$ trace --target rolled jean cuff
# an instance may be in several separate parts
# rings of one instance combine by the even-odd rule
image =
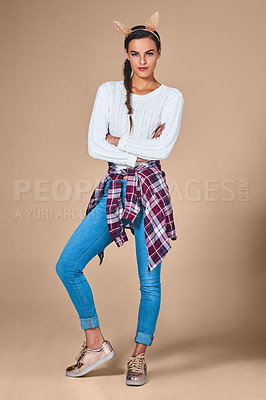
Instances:
[[[93,316],[95,317],[87,318],[80,318],[81,325],[82,329],[87,329],[94,328],[99,326],[99,323],[98,316]]]
[[[150,346],[151,345],[154,338],[154,336],[149,334],[137,331],[136,330],[136,335],[134,341],[136,342]]]

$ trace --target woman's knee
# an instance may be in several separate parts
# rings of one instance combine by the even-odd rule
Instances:
[[[57,274],[61,280],[64,280],[66,278],[71,278],[72,276],[73,267],[61,257],[60,257],[56,264],[55,269]]]
[[[62,262],[60,258],[59,259],[56,264],[55,268],[56,272],[60,279],[62,279],[65,274],[66,268],[65,269],[65,264]]]
[[[65,280],[63,279],[74,281],[72,280],[80,278],[83,274],[83,270],[89,261],[88,258],[84,257],[85,256],[80,256],[80,253],[74,253],[69,247],[64,249],[60,256],[59,260],[57,261],[55,269],[57,274],[61,279],[61,280]]]
[[[140,290],[142,294],[143,295],[147,295],[151,296],[160,297],[161,295],[161,282],[157,281],[151,282],[153,281],[147,280],[141,280],[140,283]]]

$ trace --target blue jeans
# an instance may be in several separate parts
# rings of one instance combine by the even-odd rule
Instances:
[[[62,252],[56,265],[56,272],[64,285],[78,313],[82,329],[89,329],[99,326],[99,319],[97,313],[91,288],[86,278],[83,273],[83,270],[89,261],[113,241],[108,228],[107,221],[106,210],[107,194],[111,179],[106,183],[104,194],[99,202],[81,222],[68,241]],[[134,221],[135,243],[139,279],[141,296],[139,307],[136,335],[134,341],[140,343],[150,346],[153,340],[161,302],[161,284],[160,280],[162,260],[149,274],[148,269],[148,253],[145,239],[144,224],[144,212],[142,204],[141,210]],[[125,196],[126,192],[127,178],[123,178],[123,203],[125,208]],[[129,225],[129,221],[124,217],[123,222],[124,226]]]

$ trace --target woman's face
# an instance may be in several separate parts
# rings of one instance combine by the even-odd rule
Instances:
[[[156,66],[157,60],[160,56],[160,51],[158,52],[155,42],[150,38],[142,38],[140,39],[134,39],[130,41],[128,48],[128,52],[126,52],[127,57],[130,62],[133,73],[142,78],[148,78],[149,76],[153,76],[154,71]],[[142,70],[141,71],[140,67],[147,68]]]

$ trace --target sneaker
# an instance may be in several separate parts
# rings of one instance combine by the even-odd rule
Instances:
[[[89,349],[86,345],[86,341],[83,342],[82,348],[80,352],[76,358],[76,363],[66,368],[66,376],[73,377],[78,377],[84,375],[98,366],[104,363],[114,357],[116,353],[114,351],[109,341],[105,340],[102,342],[102,346],[99,350]]]
[[[147,365],[145,359],[145,353],[142,353],[136,356],[132,356],[128,359],[127,363],[126,384],[129,385],[142,385],[146,383],[147,381]]]

